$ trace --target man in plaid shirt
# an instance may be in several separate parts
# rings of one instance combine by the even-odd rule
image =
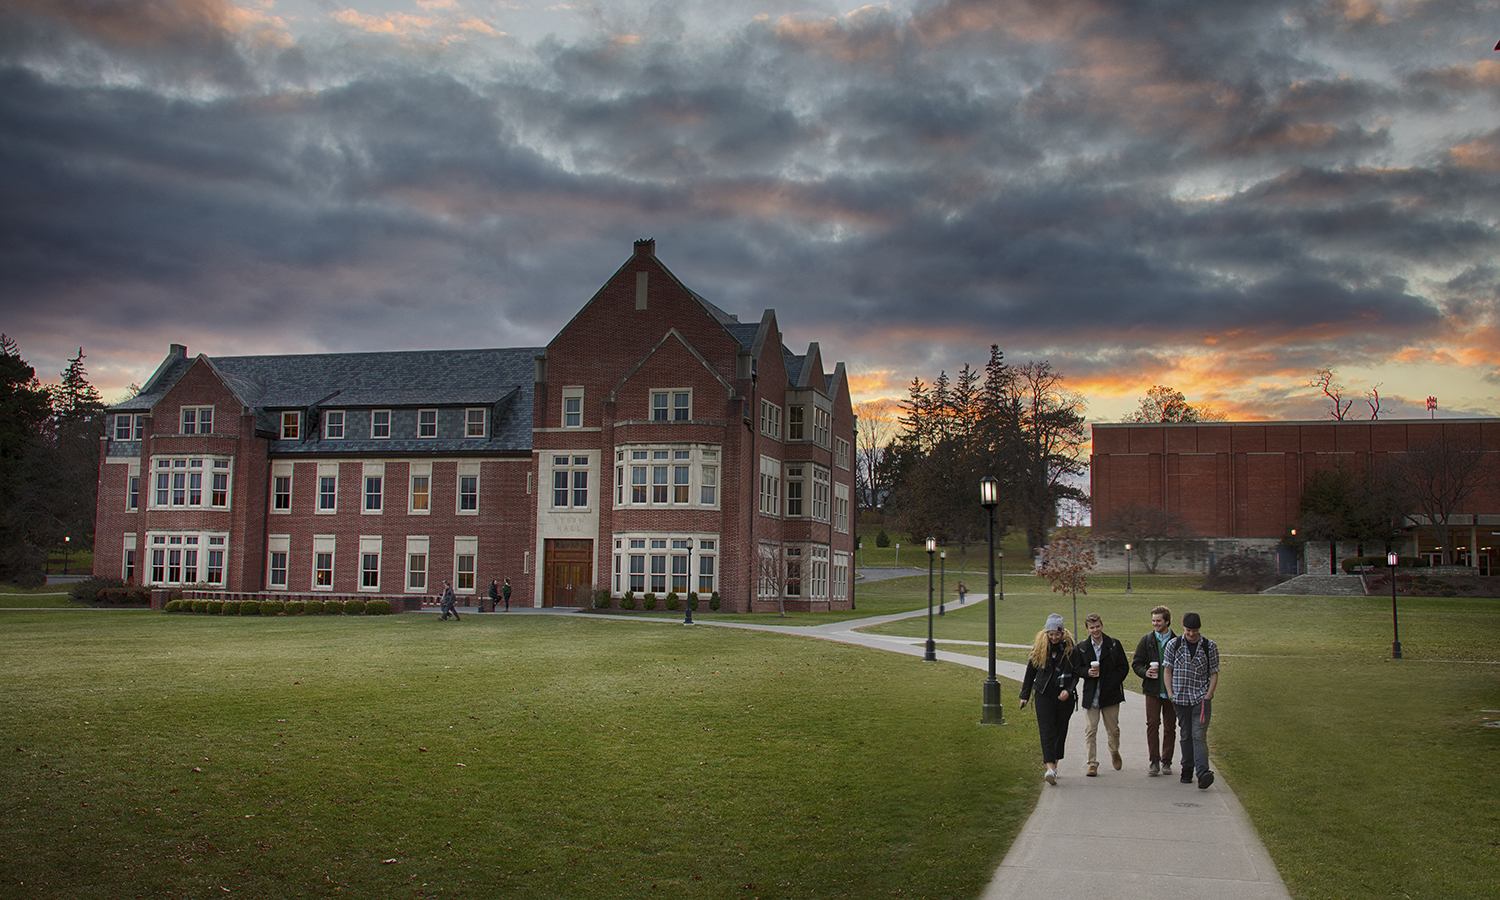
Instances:
[[[1181,736],[1181,783],[1192,783],[1195,766],[1199,789],[1207,789],[1214,782],[1214,773],[1210,770],[1206,736],[1211,717],[1211,702],[1215,692],[1219,675],[1219,656],[1217,644],[1201,635],[1201,616],[1190,612],[1182,618],[1183,633],[1166,645],[1163,659],[1164,683],[1177,715],[1178,729]]]

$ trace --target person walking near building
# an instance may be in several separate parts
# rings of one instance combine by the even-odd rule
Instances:
[[[509,580],[505,579],[504,584],[501,590],[504,606],[504,611],[509,611],[510,607],[510,601],[512,590]]]
[[[1213,783],[1215,776],[1210,768],[1206,736],[1211,719],[1211,702],[1216,690],[1219,674],[1219,653],[1216,643],[1201,635],[1201,617],[1196,613],[1189,612],[1182,617],[1183,633],[1167,645],[1162,665],[1168,692],[1175,706],[1181,739],[1181,783],[1192,783],[1195,768],[1199,789],[1205,789]]]
[[[1024,709],[1035,691],[1035,704],[1042,755],[1045,766],[1044,779],[1050,786],[1057,784],[1057,763],[1063,758],[1069,720],[1075,706],[1076,668],[1074,637],[1065,629],[1063,617],[1055,613],[1048,616],[1044,629],[1037,634],[1028,662],[1020,694],[1020,707]]]
[[[966,584],[962,581],[958,581],[957,591],[960,605],[964,605],[967,591]]]
[[[1101,615],[1091,612],[1085,620],[1089,638],[1080,643],[1076,651],[1082,682],[1079,692],[1087,718],[1085,739],[1088,756],[1086,775],[1092,777],[1098,773],[1097,735],[1099,724],[1103,719],[1112,766],[1116,770],[1123,768],[1120,752],[1119,709],[1125,698],[1124,682],[1132,668],[1119,641],[1105,634]]]
[[[442,613],[442,620],[446,621],[450,614],[451,614],[456,622],[461,620],[456,610],[456,596],[449,581],[443,581],[443,590],[440,596],[440,606]]]
[[[1132,668],[1135,674],[1142,679],[1142,691],[1145,703],[1147,746],[1149,757],[1149,775],[1170,774],[1176,734],[1177,717],[1161,676],[1161,670],[1165,647],[1175,636],[1171,629],[1171,610],[1164,606],[1158,606],[1151,611],[1152,630],[1140,639],[1133,655]]]
[[[492,579],[488,592],[488,611],[494,612],[500,601],[499,587],[496,581]]]

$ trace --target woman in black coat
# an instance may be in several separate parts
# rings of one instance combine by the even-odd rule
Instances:
[[[1069,720],[1075,705],[1075,687],[1077,676],[1074,637],[1065,629],[1062,615],[1050,614],[1045,628],[1037,635],[1028,663],[1020,693],[1020,707],[1025,708],[1035,692],[1035,704],[1042,754],[1046,768],[1043,779],[1050,785],[1056,785],[1058,761],[1063,758]]]

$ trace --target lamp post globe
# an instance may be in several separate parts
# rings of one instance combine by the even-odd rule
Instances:
[[[933,562],[936,545],[935,538],[929,537],[926,541],[926,551],[929,556],[929,585],[928,608],[928,620],[929,632],[926,643],[924,661],[937,661],[933,631]]]

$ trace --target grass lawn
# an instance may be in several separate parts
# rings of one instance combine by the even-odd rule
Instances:
[[[1220,772],[1246,807],[1294,898],[1492,898],[1500,889],[1500,728],[1483,726],[1500,718],[1500,599],[1399,598],[1403,660],[1391,660],[1392,621],[1389,597],[1285,597],[1214,594],[1185,589],[1190,580],[1133,580],[1134,594],[1123,594],[1123,578],[1090,578],[1090,595],[1078,597],[1078,616],[1099,611],[1107,630],[1130,650],[1149,627],[1149,609],[1160,603],[1173,609],[1175,623],[1189,610],[1203,615],[1204,633],[1219,644],[1223,662],[1210,746]],[[1029,644],[1050,611],[1060,612],[1072,626],[1072,597],[1052,593],[1040,580],[1007,576],[1005,598],[997,610],[997,642]],[[935,621],[937,641],[987,641],[986,603],[972,603]],[[880,583],[892,595],[904,589],[926,603],[926,575]],[[925,637],[925,617],[870,630]],[[942,649],[984,656],[985,647],[940,643]],[[1138,705],[1121,716],[1133,728],[1143,719]],[[1026,651],[1000,649],[997,656],[1023,662]],[[1014,710],[1014,685],[1006,684],[1004,702]]]
[[[978,684],[974,671],[861,648],[768,633],[537,616],[466,616],[458,626],[427,615],[250,619],[113,611],[0,612],[6,650],[0,656],[3,814],[0,818],[0,896],[22,898],[212,897],[883,897],[977,897],[1036,801],[1032,738],[1024,729],[977,728]]]

